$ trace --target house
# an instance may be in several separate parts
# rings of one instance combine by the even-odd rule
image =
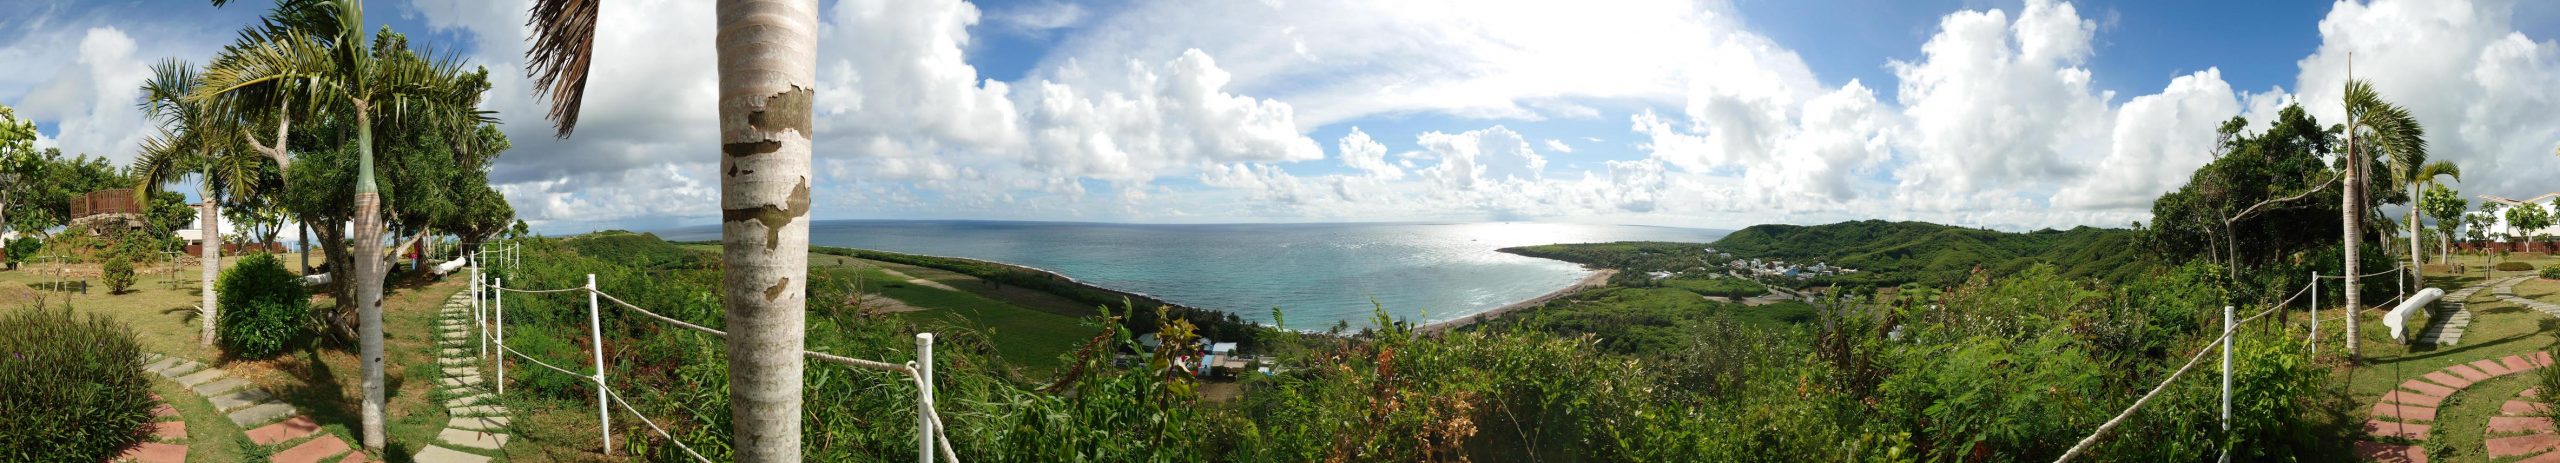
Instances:
[[[1234,360],[1234,355],[1239,343],[1231,342],[1211,342],[1203,355],[1198,372],[1212,372],[1214,367],[1230,366],[1227,362],[1234,361],[1231,369],[1239,369],[1243,367],[1242,362]]]
[[[2494,215],[2492,224],[2485,230],[2485,234],[2492,237],[2492,242],[2511,243],[2525,239],[2526,231],[2508,224],[2505,210],[2523,204],[2530,203],[2544,208],[2547,212],[2555,205],[2554,200],[2560,200],[2560,192],[2542,194],[2529,199],[2520,200],[2493,195],[2479,195],[2484,203],[2499,203],[2502,211]],[[2555,225],[2534,231],[2533,235],[2537,235],[2547,240],[2560,236],[2560,220],[2555,220]],[[2547,250],[2548,246],[2535,246],[2535,250]],[[2507,239],[2495,238],[2503,236]]]

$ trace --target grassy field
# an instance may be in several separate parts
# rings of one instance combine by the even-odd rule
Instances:
[[[812,268],[833,273],[841,282],[858,278],[865,292],[885,297],[919,310],[890,314],[913,321],[972,331],[990,342],[1001,356],[1036,377],[1044,377],[1059,366],[1059,357],[1072,351],[1101,330],[1088,324],[1089,316],[1097,313],[1094,308],[1075,309],[1081,305],[1048,293],[982,281],[974,277],[938,269],[829,255],[812,255]]]
[[[175,285],[169,265],[140,268],[140,284],[124,294],[109,294],[98,280],[97,265],[71,265],[59,270],[71,280],[88,282],[88,293],[45,290],[60,277],[49,263],[0,272],[0,308],[22,308],[40,299],[57,306],[67,299],[76,311],[106,314],[133,327],[144,350],[205,362],[248,380],[307,414],[331,433],[352,444],[360,442],[355,431],[360,426],[361,366],[351,347],[309,342],[273,360],[247,361],[226,358],[217,348],[199,344],[200,325],[195,308],[200,301],[199,266],[175,266]],[[460,279],[441,282],[401,281],[387,289],[384,314],[387,359],[386,386],[389,445],[381,458],[402,462],[433,438],[445,421],[442,406],[429,400],[434,372],[429,323],[443,299],[461,288]],[[282,448],[260,448],[243,438],[242,432],[202,397],[154,375],[154,389],[180,410],[188,423],[190,462],[230,462],[257,461]],[[315,311],[336,304],[326,296],[314,298]],[[288,254],[280,257],[292,268],[299,256]]]

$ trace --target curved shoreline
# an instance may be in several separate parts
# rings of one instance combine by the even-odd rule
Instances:
[[[1617,269],[1596,269],[1590,274],[1570,285],[1533,298],[1498,307],[1488,310],[1451,319],[1428,323],[1421,326],[1416,331],[1425,334],[1436,334],[1500,317],[1514,311],[1536,307],[1559,298],[1587,289],[1606,286],[1608,279],[1616,274]]]

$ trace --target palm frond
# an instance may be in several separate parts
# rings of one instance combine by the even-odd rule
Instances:
[[[577,122],[594,50],[594,37],[600,6],[599,0],[541,0],[533,7],[528,24],[535,29],[531,47],[527,50],[528,76],[536,80],[535,95],[551,99],[552,104],[547,117],[555,122],[558,138],[567,138],[572,134]]]

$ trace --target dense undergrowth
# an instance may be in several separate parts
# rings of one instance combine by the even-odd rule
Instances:
[[[2199,264],[2151,272],[2113,286],[2034,265],[1998,280],[1981,273],[1945,290],[1884,300],[1836,299],[1798,308],[1801,318],[1769,318],[1741,310],[1695,311],[1670,334],[1639,344],[1612,343],[1624,327],[1569,329],[1534,323],[1498,323],[1429,336],[1382,317],[1373,330],[1338,335],[1261,330],[1259,351],[1285,366],[1277,375],[1247,374],[1232,401],[1204,400],[1200,382],[1167,361],[1114,362],[1112,353],[1131,352],[1153,360],[1189,355],[1181,341],[1153,353],[1137,346],[1121,307],[1086,320],[1106,330],[1068,356],[1055,382],[1035,382],[1012,373],[987,337],[965,332],[939,333],[937,405],[963,461],[1992,461],[2050,459],[2127,406],[2217,333],[2221,306],[2235,302],[2218,267]],[[2221,434],[2216,393],[2200,367],[2099,444],[2097,454],[2114,461],[2202,461],[2229,447],[2254,460],[2331,460],[2343,398],[2323,392],[2325,369],[2314,367],[2284,327],[2262,323],[2240,334],[2233,432]],[[604,315],[615,387],[686,443],[717,461],[728,457],[726,365],[721,340],[607,309]],[[553,241],[532,241],[519,268],[502,271],[512,287],[574,287],[596,272],[606,292],[672,317],[719,329],[716,258],[700,253],[677,262],[620,255],[669,249],[643,242],[569,248]],[[912,459],[916,440],[914,386],[895,374],[811,362],[807,371],[805,445],[813,462]],[[894,363],[911,360],[916,323],[845,308],[837,276],[822,268],[811,275],[809,349]],[[552,360],[584,359],[584,300],[509,295],[509,345]],[[512,387],[564,401],[594,401],[586,383],[552,372],[518,374]],[[687,458],[637,427],[624,433],[628,448],[664,461]],[[1182,317],[1166,317],[1149,331],[1176,342],[1199,334]]]

